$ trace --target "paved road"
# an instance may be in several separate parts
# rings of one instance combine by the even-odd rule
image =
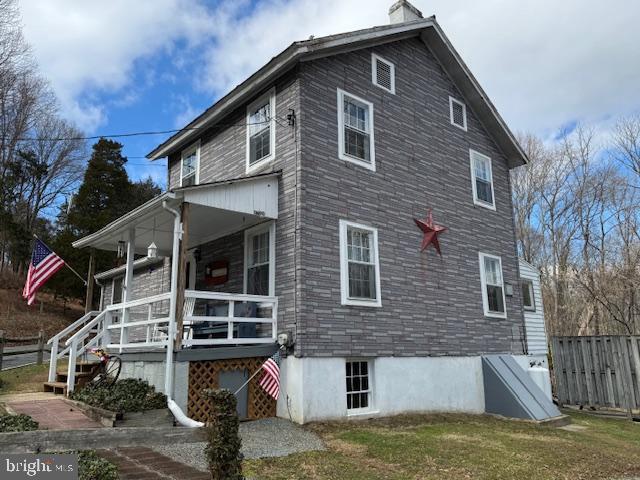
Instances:
[[[37,353],[23,353],[25,354],[7,355],[3,356],[2,370],[6,370],[12,368],[25,365],[36,362],[37,358]],[[17,347],[5,347],[5,352],[13,352],[25,350],[29,350],[33,348],[37,348],[37,346],[19,346]],[[44,356],[44,361],[47,362],[49,358],[49,352],[45,349]]]

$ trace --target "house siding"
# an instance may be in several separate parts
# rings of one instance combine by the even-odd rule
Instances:
[[[533,355],[540,354],[546,355],[548,352],[548,346],[545,326],[540,279],[538,271],[530,264],[523,260],[519,260],[520,278],[532,281],[535,306],[535,311],[525,310],[524,313],[528,353]]]
[[[385,356],[476,355],[482,353],[522,353],[521,332],[523,322],[507,161],[468,107],[468,132],[451,125],[449,118],[449,95],[465,100],[420,39],[411,39],[375,47],[372,51],[395,64],[396,96],[371,83],[371,49],[364,49],[302,63],[300,88],[301,160],[301,239],[300,310],[295,349],[296,356]],[[338,220],[344,219],[378,228],[382,308],[341,306]],[[375,153],[376,173],[338,159],[336,93],[338,88],[374,103]],[[514,295],[506,298],[507,319],[484,317],[478,256],[479,251],[501,256],[504,281],[513,285]],[[473,204],[469,149],[474,149],[492,158],[496,212]],[[441,236],[442,258],[432,248],[420,253],[421,234],[412,218],[424,218],[431,207],[436,222],[450,229]]]
[[[294,295],[297,278],[295,273],[296,265],[295,258],[300,255],[296,251],[295,238],[296,182],[298,168],[296,139],[300,137],[298,123],[294,127],[287,125],[286,117],[290,109],[299,112],[299,83],[298,70],[294,69],[276,82],[276,130],[275,157],[273,161],[258,171],[253,171],[250,175],[271,172],[280,172],[278,207],[279,211],[276,226],[275,293],[278,298],[278,327],[280,331],[295,331],[295,300]],[[253,100],[231,113],[221,122],[226,127],[215,127],[204,133],[201,139],[199,180],[201,184],[246,176],[246,106]],[[180,152],[169,157],[169,189],[179,187]],[[256,93],[255,98],[259,98],[268,88]],[[243,236],[238,245],[243,246]],[[237,289],[239,285],[233,284],[233,288]]]
[[[196,273],[196,289],[219,292],[234,293],[243,293],[244,257],[244,232],[238,232],[199,246],[201,258]],[[207,264],[220,260],[224,260],[228,261],[228,281],[223,284],[217,285],[212,285],[205,282],[204,275],[204,269]]]

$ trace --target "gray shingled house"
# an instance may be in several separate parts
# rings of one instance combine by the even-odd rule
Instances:
[[[520,146],[434,18],[425,18],[409,3],[402,0],[391,6],[389,25],[295,42],[148,155],[151,160],[168,158],[168,191],[75,243],[75,247],[119,251],[126,260],[125,266],[95,275],[102,292],[100,308],[78,321],[67,342],[54,341],[54,357],[70,355],[68,390],[75,388],[74,361],[98,343],[122,354],[124,376],[145,378],[169,395],[192,419],[204,420],[207,408],[198,395],[203,386],[237,387],[283,343],[281,394],[276,406],[253,381],[238,394],[240,415],[252,418],[277,414],[299,422],[356,415],[383,415],[411,411],[486,411],[482,359],[489,354],[523,355],[524,322],[508,170],[527,162]],[[413,219],[425,219],[428,211],[448,230],[438,236],[441,255],[431,246],[421,251],[423,234]],[[54,361],[50,381],[56,380]]]

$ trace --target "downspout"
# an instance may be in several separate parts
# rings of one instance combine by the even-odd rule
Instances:
[[[177,404],[172,398],[173,390],[173,385],[174,367],[173,363],[174,357],[174,339],[176,332],[175,326],[176,322],[176,312],[179,256],[179,245],[182,234],[182,225],[180,211],[168,206],[167,200],[163,200],[162,207],[174,216],[173,246],[172,251],[172,264],[170,288],[170,305],[165,374],[165,393],[167,397],[168,407],[178,422],[182,425],[188,427],[201,427],[205,425],[201,422],[198,422],[186,416]]]

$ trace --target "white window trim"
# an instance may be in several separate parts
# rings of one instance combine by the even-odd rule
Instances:
[[[276,147],[276,96],[275,87],[273,87],[246,107],[246,120],[246,163],[245,170],[246,174],[252,173],[263,168],[274,160]],[[251,112],[257,105],[264,103],[267,98],[269,100],[271,117],[270,122],[270,154],[258,161],[254,164],[250,166],[250,129],[249,125]]]
[[[472,184],[473,198],[474,204],[491,210],[496,211],[496,202],[494,188],[494,184],[492,170],[492,159],[486,155],[483,154],[475,150],[471,149],[469,150],[471,179]],[[491,185],[491,190],[493,203],[489,203],[478,199],[476,185],[476,180],[474,164],[474,155],[482,157],[488,161],[489,165],[489,173]]]
[[[378,87],[392,94],[396,94],[395,87],[395,66],[393,63],[374,53],[372,53],[371,67],[372,69],[372,83]],[[376,62],[380,61],[390,66],[391,85],[391,89],[388,89],[382,85],[377,82],[377,73]]]
[[[199,185],[200,163],[200,159],[201,143],[199,139],[198,141],[188,147],[181,152],[180,169],[180,187],[184,186],[183,185],[183,164],[184,158],[195,151],[196,155],[195,183],[195,185]]]
[[[340,264],[341,282],[341,304],[355,306],[382,307],[381,296],[380,269],[378,246],[378,232],[376,228],[367,225],[355,223],[345,220],[339,220],[339,227]],[[347,228],[350,227],[373,232],[373,249],[376,280],[376,299],[367,300],[367,299],[353,298],[349,298],[348,258],[347,245]]]
[[[353,362],[367,362],[368,378],[368,383],[369,387],[367,392],[368,394],[368,406],[360,408],[352,408],[350,409],[346,407],[347,399],[347,395],[355,392],[348,392],[346,389],[346,381],[345,384],[345,395],[344,399],[347,416],[354,416],[378,413],[379,412],[375,409],[374,370],[374,363],[373,359],[367,358],[347,358],[345,361],[345,380],[346,378],[346,363]]]
[[[466,104],[456,99],[449,95],[450,117],[450,123],[455,126],[467,132],[467,117]],[[463,107],[463,126],[459,125],[454,122],[453,107],[454,102],[455,103]]]
[[[481,284],[482,289],[483,309],[485,317],[503,318],[507,318],[504,279],[501,258],[500,256],[479,252],[479,260]],[[488,303],[486,276],[484,261],[485,257],[499,261],[500,272],[502,284],[502,298],[505,311],[503,313],[490,311]]]
[[[524,284],[530,285],[530,296],[532,301],[532,305],[528,306],[524,304],[524,296],[522,302],[524,310],[530,312],[536,312],[536,301],[535,296],[534,283],[532,279],[521,278],[521,289]]]
[[[374,124],[374,108],[372,103],[338,88],[337,93],[338,140],[339,158],[344,161],[350,162],[376,172],[375,155]],[[344,95],[364,104],[369,108],[370,130],[369,134],[370,144],[370,163],[346,154],[344,147]]]
[[[263,233],[267,231],[269,232],[269,289],[268,296],[275,296],[275,270],[276,266],[275,255],[275,236],[276,232],[275,227],[275,221],[269,221],[247,229],[244,232],[244,252],[243,283],[243,292],[247,293],[249,259],[249,252],[249,238],[257,234]]]

